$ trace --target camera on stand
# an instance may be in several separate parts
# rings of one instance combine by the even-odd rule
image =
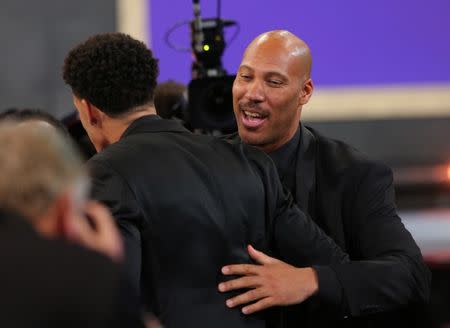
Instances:
[[[194,58],[192,65],[192,79],[188,86],[189,112],[189,124],[192,129],[200,133],[215,134],[222,134],[236,131],[236,123],[233,112],[232,99],[232,86],[235,75],[228,75],[222,64],[222,56],[226,46],[226,42],[224,36],[224,28],[235,25],[235,21],[223,20],[219,17],[210,19],[202,19],[200,16],[199,0],[194,1],[194,20],[190,22],[191,32],[191,45]]]

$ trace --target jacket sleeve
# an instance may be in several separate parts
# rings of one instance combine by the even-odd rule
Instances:
[[[345,263],[349,261],[349,256],[341,250],[342,249],[316,225],[307,214],[303,213],[294,203],[290,194],[280,193],[273,223],[273,241],[275,250],[279,255],[282,260],[298,267],[306,267],[314,265],[325,265],[341,263]]]
[[[348,255],[342,251],[340,247],[317,226],[310,217],[298,208],[289,192],[283,188],[277,173],[276,167],[268,157],[262,171],[265,187],[267,208],[267,213],[269,217],[269,225],[271,240],[271,247],[274,252],[280,259],[298,267],[307,267],[313,264],[320,265],[328,265],[332,263],[344,263],[349,261]]]
[[[354,194],[351,218],[345,218],[346,229],[350,236],[351,262],[347,264],[334,264],[330,266],[337,276],[339,284],[329,285],[319,290],[319,295],[330,299],[331,295],[335,296],[334,302],[340,305],[342,316],[357,316],[393,310],[403,305],[425,302],[429,299],[430,273],[424,262],[420,251],[411,235],[404,226],[396,211],[392,171],[384,165],[373,163],[368,163],[363,170]]]
[[[140,228],[143,221],[140,209],[131,190],[123,178],[112,168],[106,163],[102,161],[91,159],[88,163],[92,184],[92,190],[91,194],[92,198],[101,202],[109,208],[121,234],[123,239],[125,252],[125,257],[123,265],[127,279],[135,294],[139,296],[140,284],[141,262],[141,243]]]

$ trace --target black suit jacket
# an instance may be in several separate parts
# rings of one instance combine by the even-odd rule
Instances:
[[[30,225],[19,217],[10,213],[0,213],[0,257],[1,261],[0,278],[0,327],[9,327],[20,328],[37,327],[48,328],[55,327],[86,328],[115,327],[127,321],[117,321],[120,317],[119,312],[124,309],[119,309],[119,286],[120,278],[118,266],[104,256],[75,245],[58,240],[45,239],[38,235]]]
[[[301,131],[300,144],[297,148],[296,176],[295,187],[297,205],[306,213],[344,250],[350,255],[352,263],[332,265],[332,270],[335,274],[334,279],[328,279],[326,285],[319,286],[319,294],[304,305],[287,309],[290,324],[294,327],[301,325],[305,327],[424,327],[415,315],[423,309],[423,304],[429,299],[430,273],[423,261],[421,253],[411,235],[405,228],[396,212],[393,178],[391,170],[383,164],[370,160],[359,152],[345,143],[325,137],[313,129],[300,125]],[[240,138],[235,135],[228,138],[235,141]]]
[[[146,116],[132,123],[118,142],[113,144],[92,158],[89,163],[93,179],[93,196],[107,205],[112,211],[125,239],[127,251],[127,268],[136,288],[140,282],[145,286],[143,295],[152,305],[152,309],[166,327],[260,327],[265,325],[264,319],[258,316],[245,316],[237,309],[228,309],[224,303],[230,295],[219,293],[216,286],[225,278],[219,271],[224,264],[251,262],[245,247],[250,243],[260,250],[274,254],[297,266],[315,264],[341,263],[348,260],[347,256],[302,213],[294,205],[292,199],[284,194],[274,165],[265,154],[242,144],[230,144],[212,137],[192,134],[175,121],[163,120],[155,116]],[[330,273],[318,266],[319,279],[325,280]]]

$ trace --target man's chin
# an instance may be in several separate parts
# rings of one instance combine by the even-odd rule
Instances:
[[[244,128],[238,130],[239,134],[240,137],[243,143],[258,147],[263,145],[265,144],[263,135],[259,132],[253,131],[249,131]]]

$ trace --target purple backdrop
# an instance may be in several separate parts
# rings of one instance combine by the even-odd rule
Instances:
[[[358,85],[400,83],[450,82],[450,0],[380,0],[372,1],[350,0],[321,0],[317,1],[287,0],[281,1],[241,0],[241,1],[222,1],[222,18],[236,20],[240,25],[240,31],[233,43],[229,43],[223,58],[225,67],[229,73],[234,73],[239,64],[242,53],[248,43],[257,35],[265,31],[275,29],[288,29],[302,38],[310,45],[313,55],[313,77],[317,85]],[[184,82],[190,81],[191,54],[187,52],[178,52],[168,47],[164,41],[164,35],[168,29],[178,22],[191,20],[193,16],[192,1],[184,0],[151,0],[151,23],[152,46],[155,54],[160,60],[160,82],[170,78]],[[181,47],[189,47],[189,28],[185,26],[172,33],[172,41]],[[216,1],[199,0],[203,18],[216,17]],[[234,31],[234,26],[227,30],[226,36],[230,38]]]

